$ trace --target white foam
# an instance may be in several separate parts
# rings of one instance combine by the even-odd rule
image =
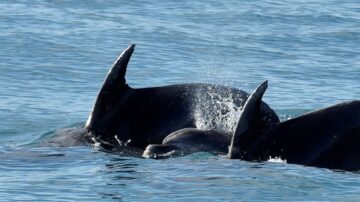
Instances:
[[[279,157],[273,157],[275,158],[269,157],[268,162],[279,163],[287,163],[286,159],[282,159]]]
[[[170,157],[177,151],[173,150],[172,150],[168,152],[161,154],[155,154],[150,151],[147,149],[143,152],[142,156],[143,158],[147,158],[148,159],[152,158],[156,159],[157,158]]]

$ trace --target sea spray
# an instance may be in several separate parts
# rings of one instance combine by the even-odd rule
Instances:
[[[244,101],[231,92],[223,88],[219,88],[216,86],[205,86],[207,87],[198,88],[196,94],[194,102],[194,112],[195,124],[197,128],[207,130],[211,129],[222,130],[228,132],[233,133],[236,123],[240,116],[241,112],[241,106]],[[235,102],[235,100],[241,100],[241,102]]]

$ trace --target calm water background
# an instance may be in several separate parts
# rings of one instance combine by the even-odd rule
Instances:
[[[147,160],[104,153],[88,147],[54,148],[27,146],[50,131],[82,123],[86,120],[98,90],[110,66],[119,53],[130,43],[136,43],[137,47],[128,69],[127,80],[132,87],[154,86],[187,82],[205,82],[225,84],[249,91],[266,78],[270,85],[264,99],[284,118],[343,101],[360,98],[360,4],[358,0],[308,1],[218,1],[214,0],[202,1],[143,1],[54,1],[50,0],[26,1],[1,0],[0,8],[0,201],[146,201],[171,200],[186,201],[190,200],[203,201],[257,200],[276,201],[283,200],[360,201],[360,174],[336,172],[330,170],[278,163],[252,163],[203,154],[199,154],[168,160]]]

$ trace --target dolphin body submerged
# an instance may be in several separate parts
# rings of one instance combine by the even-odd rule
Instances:
[[[127,66],[136,45],[132,45],[123,51],[110,70],[100,90],[90,116],[85,126],[85,130],[92,135],[101,146],[107,150],[115,150],[120,145],[125,145],[144,150],[143,156],[149,158],[163,158],[203,151],[214,153],[225,154],[231,159],[240,159],[250,161],[264,161],[272,157],[284,159],[289,163],[352,171],[360,170],[360,100],[343,103],[314,111],[280,123],[277,115],[267,104],[262,101],[262,97],[267,87],[267,81],[263,83],[250,95],[243,91],[225,86],[208,84],[184,84],[135,89],[128,86],[125,77]],[[230,97],[236,107],[242,108],[240,117],[237,121],[234,131],[227,131],[215,129],[197,129],[194,102],[199,98],[208,99],[210,94],[214,97]],[[206,110],[220,110],[214,105],[222,99],[205,102]],[[226,114],[226,110],[220,116]]]

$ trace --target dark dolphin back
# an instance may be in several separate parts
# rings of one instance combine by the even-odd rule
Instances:
[[[360,146],[360,100],[358,100],[339,104],[311,112],[290,120],[281,123],[262,136],[247,152],[249,156],[249,160],[266,160],[270,157],[280,157],[284,159],[289,163],[294,163],[322,167],[350,170],[355,170],[360,168],[360,160],[359,156]]]
[[[184,144],[188,145],[192,147],[196,147],[199,151],[214,152],[219,152],[226,153],[228,149],[230,143],[231,135],[223,131],[213,130],[202,130],[194,128],[185,128],[174,132],[169,135],[163,140],[163,144],[171,145]]]
[[[219,85],[203,84],[184,84],[156,87],[137,89],[130,88],[126,83],[125,76],[128,64],[131,56],[134,50],[134,45],[131,46],[124,50],[109,72],[99,92],[95,102],[93,110],[86,124],[86,129],[93,134],[98,139],[110,145],[116,145],[128,142],[132,146],[145,148],[149,144],[160,144],[167,135],[178,130],[190,127],[195,128],[199,125],[197,121],[203,118],[208,122],[215,121],[211,118],[222,118],[224,114],[228,113],[223,107],[223,98],[229,98],[237,107],[241,107],[249,95],[245,92],[237,89]],[[261,103],[261,117],[267,123],[271,123],[279,121],[274,111],[269,108],[265,103]],[[208,113],[212,116],[207,117],[197,116],[199,106],[204,112]]]

